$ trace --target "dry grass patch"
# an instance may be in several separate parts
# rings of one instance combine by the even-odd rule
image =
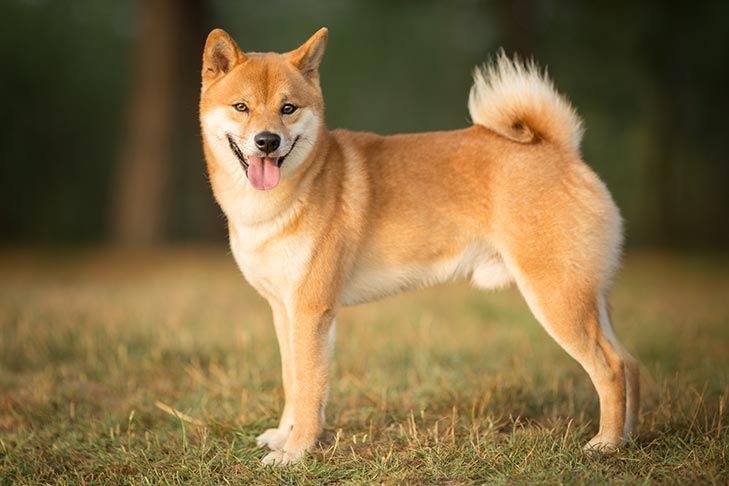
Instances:
[[[347,310],[339,317],[335,372],[323,445],[304,463],[285,470],[261,466],[254,436],[275,423],[282,405],[277,348],[267,306],[241,279],[229,255],[212,249],[179,249],[143,255],[100,252],[64,253],[7,253],[0,257],[0,483],[176,483],[381,482],[634,482],[723,483],[728,476],[727,399],[729,392],[729,261],[724,257],[631,255],[618,282],[613,300],[615,325],[627,347],[641,360],[644,400],[639,438],[610,457],[585,456],[579,448],[596,429],[597,399],[586,375],[538,326],[515,291],[490,294],[460,286],[430,289]]]

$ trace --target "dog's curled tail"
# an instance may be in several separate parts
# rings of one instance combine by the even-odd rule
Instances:
[[[484,126],[507,138],[520,143],[531,143],[542,140],[555,144],[575,156],[579,157],[579,149],[583,131],[580,118],[567,100],[559,94],[545,72],[541,72],[534,62],[522,63],[518,58],[510,59],[502,50],[494,61],[482,67],[477,67],[474,72],[474,83],[469,94],[468,107],[472,121],[476,124]]]

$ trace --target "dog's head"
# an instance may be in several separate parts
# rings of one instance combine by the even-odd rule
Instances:
[[[327,29],[322,28],[300,47],[287,53],[244,53],[227,33],[219,29],[213,30],[208,36],[203,55],[200,113],[204,139],[216,162],[230,172],[243,171],[252,187],[257,190],[270,190],[277,186],[282,178],[298,170],[311,152],[324,125],[324,109],[318,71],[327,43]]]

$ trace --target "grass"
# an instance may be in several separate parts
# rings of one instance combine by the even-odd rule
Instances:
[[[612,299],[617,333],[642,363],[643,404],[639,437],[611,457],[587,456],[579,449],[596,430],[597,399],[586,375],[539,327],[515,290],[489,294],[460,285],[430,289],[343,311],[339,317],[335,368],[324,442],[306,462],[287,469],[261,466],[264,451],[255,447],[255,435],[275,424],[282,405],[277,348],[267,305],[242,281],[229,254],[208,249],[181,249],[141,255],[88,252],[6,252],[0,259],[0,484],[167,483],[320,483],[324,482],[649,483],[724,483],[728,481],[729,258],[666,255],[629,255]]]

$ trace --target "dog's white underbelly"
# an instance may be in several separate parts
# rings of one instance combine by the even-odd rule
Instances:
[[[435,261],[425,264],[400,265],[396,267],[383,265],[374,258],[365,257],[356,263],[342,291],[341,299],[342,305],[353,305],[373,301],[402,291],[434,285],[451,281],[470,279],[472,284],[480,288],[489,289],[503,287],[512,282],[513,278],[498,254],[484,245],[470,245],[460,254],[454,258]]]

